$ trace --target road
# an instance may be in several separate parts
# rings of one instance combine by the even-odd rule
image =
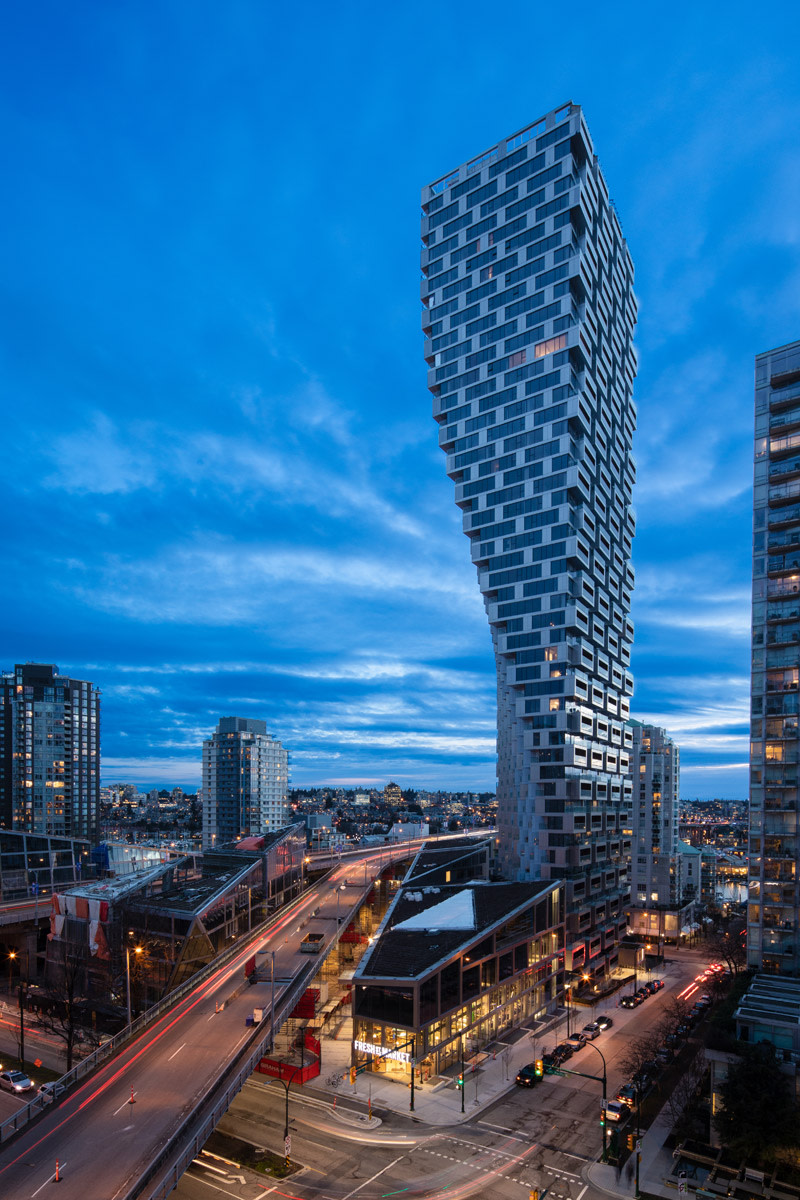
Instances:
[[[319,910],[310,927],[334,937],[338,915],[345,919],[363,892],[362,869],[367,879],[375,855],[369,855],[366,867],[341,866],[282,911],[270,932],[243,944],[239,953],[61,1102],[46,1112],[0,1151],[0,1195],[5,1200],[32,1200],[43,1195],[59,1163],[59,1200],[112,1200],[123,1195],[166,1144],[171,1134],[232,1065],[253,1034],[244,1021],[255,1003],[269,1009],[270,984],[245,989],[239,997],[231,997],[242,981],[245,961],[257,950],[268,956],[275,950],[276,1006],[299,970],[308,965],[309,957],[298,950],[307,928],[300,928],[314,910]]]
[[[602,1200],[605,1194],[586,1183],[585,1170],[600,1155],[600,1083],[575,1075],[549,1076],[533,1090],[509,1086],[508,1092],[466,1124],[435,1128],[388,1110],[378,1111],[384,1123],[374,1134],[343,1129],[333,1132],[330,1116],[310,1094],[292,1093],[290,1108],[293,1157],[303,1168],[285,1181],[259,1180],[229,1163],[203,1155],[182,1178],[175,1193],[176,1200],[252,1200],[268,1194],[300,1200],[378,1200],[395,1194],[432,1200],[459,1200],[481,1194],[499,1200],[526,1200],[534,1187],[549,1200]],[[668,987],[632,1012],[609,1008],[616,1024],[595,1043],[608,1062],[608,1093],[611,1097],[626,1079],[619,1064],[630,1039],[652,1030],[663,1020],[664,1006],[686,986],[706,961],[701,952],[682,952],[670,968]],[[218,1128],[262,1147],[279,1152],[283,1139],[285,1103],[283,1088],[256,1078],[249,1081]],[[602,1072],[600,1057],[584,1047],[566,1065],[591,1074]],[[591,1012],[581,1008],[576,1014],[578,1028],[589,1020]],[[343,1103],[360,1112],[364,1106],[351,1098]]]

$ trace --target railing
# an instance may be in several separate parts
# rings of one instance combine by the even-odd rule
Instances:
[[[171,1194],[183,1173],[198,1154],[211,1134],[262,1058],[269,1039],[269,1028],[263,1029],[259,1026],[238,1056],[238,1065],[233,1066],[233,1075],[227,1069],[221,1072],[220,1078],[209,1090],[192,1113],[187,1116],[156,1158],[124,1195],[124,1200],[161,1200]],[[315,961],[304,968],[293,986],[284,996],[277,1010],[276,1027],[282,1022],[298,1001],[318,969],[318,965]]]
[[[132,1038],[155,1021],[234,957],[241,952],[243,939],[239,939],[223,951],[211,962],[158,1002],[112,1038],[83,1059],[58,1080],[59,1087],[63,1086],[65,1091],[88,1076],[104,1062],[111,1058]],[[50,1106],[52,1100],[38,1094],[10,1118],[0,1124],[0,1145],[2,1145],[28,1124],[31,1119]],[[257,937],[268,930],[277,919],[285,915],[287,909],[282,909],[248,933],[247,938]]]

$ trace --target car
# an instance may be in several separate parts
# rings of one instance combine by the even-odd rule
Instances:
[[[542,1055],[543,1068],[546,1073],[551,1073],[556,1070],[557,1070],[560,1065],[561,1059],[552,1052],[548,1052]]]
[[[600,1036],[602,1031],[601,1027],[597,1021],[588,1024],[583,1027],[582,1032],[583,1036],[588,1040],[593,1040]]]
[[[607,1121],[616,1122],[621,1121],[628,1112],[627,1106],[615,1100],[607,1100],[605,1103],[605,1117]]]
[[[573,1052],[581,1049],[586,1045],[587,1039],[582,1033],[576,1033],[571,1035],[566,1039],[566,1043],[572,1048]]]
[[[657,1067],[653,1064],[647,1064],[634,1074],[631,1081],[633,1085],[641,1091],[646,1090],[650,1085],[654,1076],[657,1072]]]
[[[539,1077],[536,1072],[536,1063],[532,1062],[522,1067],[516,1076],[515,1083],[519,1086],[531,1087],[535,1086],[539,1079]]]
[[[712,1002],[712,998],[708,993],[703,993],[696,1002],[698,1004],[702,1004],[705,1006],[710,1006]]]
[[[626,1105],[630,1108],[636,1107],[637,1090],[632,1084],[626,1084],[620,1088],[616,1096],[616,1100]]]
[[[613,1021],[611,1017],[606,1015],[600,1015],[595,1022],[603,1032],[613,1026]]]
[[[642,999],[635,993],[624,996],[620,1001],[620,1005],[621,1007],[630,1009],[638,1007],[642,1003]]]
[[[62,1096],[67,1090],[67,1086],[59,1081],[50,1081],[41,1084],[38,1089],[38,1093],[45,1101],[50,1102]]]
[[[660,979],[655,979],[646,983],[646,986],[651,993],[654,994],[664,988],[664,982]]]
[[[691,1026],[686,1022],[684,1021],[676,1026],[675,1033],[680,1038],[687,1038],[691,1032]]]
[[[572,1047],[566,1042],[562,1042],[557,1045],[552,1053],[560,1060],[561,1064],[571,1058],[574,1052]]]
[[[656,1061],[662,1066],[667,1066],[674,1059],[674,1052],[670,1047],[664,1046],[658,1049],[656,1053]]]
[[[21,1071],[15,1070],[0,1071],[0,1088],[17,1094],[31,1090],[34,1085],[28,1076]]]

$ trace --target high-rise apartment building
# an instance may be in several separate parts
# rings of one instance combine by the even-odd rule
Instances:
[[[693,920],[692,898],[685,895],[679,836],[680,754],[677,746],[663,728],[631,720],[630,727],[632,732],[631,765],[633,788],[630,830],[631,840],[631,906],[629,923],[636,933],[657,938],[679,941],[681,930]]]
[[[267,733],[264,720],[222,717],[212,737],[203,743],[202,789],[203,797],[203,846],[213,848],[247,837],[271,833],[289,823],[288,786],[288,751]]]
[[[567,880],[568,967],[600,974],[615,962],[629,894],[624,829],[630,802],[628,714],[632,682],[628,669],[633,630],[630,620],[633,458],[635,352],[632,343],[636,314],[632,262],[579,105],[566,104],[422,189],[423,328],[434,412],[491,627],[498,678],[498,823],[502,869],[513,879]]]
[[[755,361],[755,427],[751,730],[750,841],[748,925],[748,965],[779,974],[800,975],[800,817],[798,810],[800,643],[800,341],[758,355]]]
[[[89,682],[63,676],[53,664],[18,663],[13,670],[0,676],[0,826],[26,832],[97,840],[100,784],[100,692]]]

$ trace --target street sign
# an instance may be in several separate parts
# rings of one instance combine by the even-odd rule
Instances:
[[[687,1185],[685,1180],[681,1179],[678,1184],[678,1191],[679,1195],[684,1195],[687,1190]]]
[[[42,1060],[38,1058],[37,1057],[34,1061],[34,1065],[37,1069],[41,1067],[42,1065]]]
[[[285,1138],[285,1154],[288,1158],[291,1152],[291,1137],[290,1135]]]
[[[637,1153],[641,1152],[642,1146],[642,1137],[637,1137],[635,1144],[635,1149]]]

